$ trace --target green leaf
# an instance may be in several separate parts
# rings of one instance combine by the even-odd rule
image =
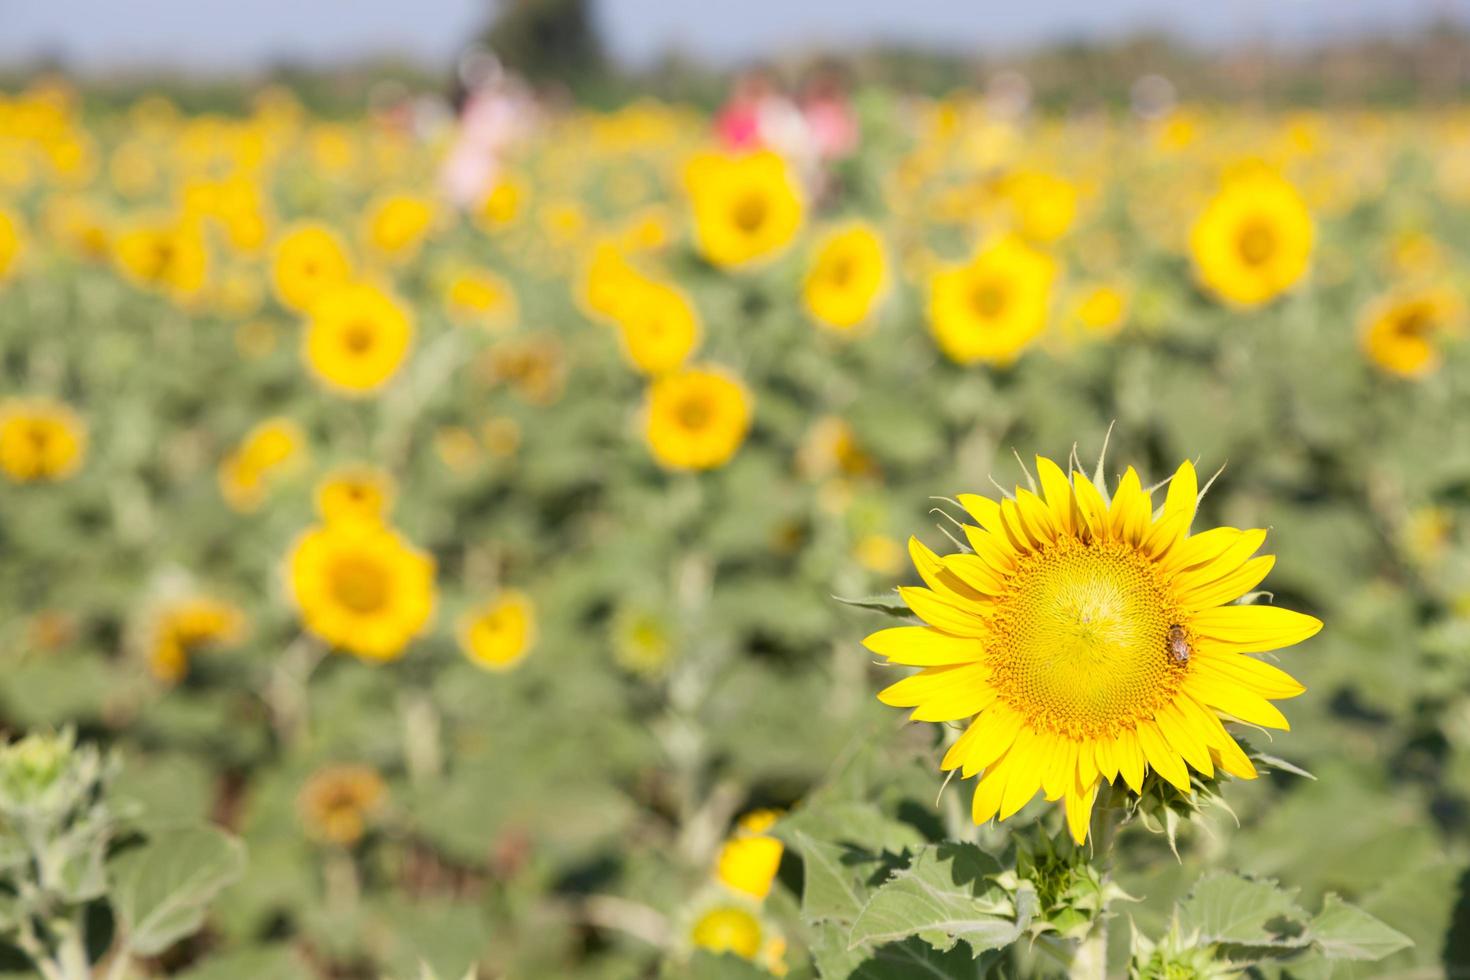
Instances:
[[[946,951],[937,950],[917,938],[912,938],[900,943],[891,943],[878,947],[848,975],[848,980],[980,980],[987,975],[994,953],[987,953],[981,958],[974,958],[959,947]]]
[[[902,598],[896,593],[885,593],[863,598],[846,598],[838,596],[831,596],[835,600],[846,605],[880,612],[897,618],[914,619],[914,615]]]
[[[1307,916],[1294,900],[1294,892],[1283,891],[1272,881],[1251,879],[1225,872],[1215,872],[1203,876],[1179,907],[1181,926],[1185,932],[1197,932],[1201,943],[1214,943],[1247,947],[1298,947],[1307,945],[1310,940],[1305,927]]]
[[[1311,922],[1312,938],[1328,959],[1367,960],[1378,960],[1413,945],[1412,940],[1368,913],[1343,901],[1336,894],[1329,894],[1324,898],[1323,909]]]
[[[1026,884],[1014,897],[991,877],[1002,870],[999,862],[973,844],[947,843],[920,849],[909,866],[895,873],[893,878],[876,891],[859,916],[850,935],[850,944],[900,940],[916,935],[943,952],[953,947],[958,938],[966,941],[977,956],[986,949],[1001,948],[1015,941],[1029,924],[1035,911],[1035,892]]]
[[[214,827],[200,826],[156,830],[145,845],[122,853],[114,863],[115,885],[113,896],[130,951],[143,956],[156,955],[201,927],[209,901],[244,872],[245,848],[238,839]]]
[[[730,954],[713,954],[699,949],[687,964],[681,965],[669,964],[669,972],[664,974],[671,980],[675,977],[697,977],[701,980],[769,980],[770,974],[738,956]]]
[[[794,845],[802,857],[804,868],[802,916],[809,921],[834,919],[850,923],[856,919],[868,898],[868,891],[861,881],[861,862],[873,859],[855,848],[814,839],[804,832],[794,832]]]

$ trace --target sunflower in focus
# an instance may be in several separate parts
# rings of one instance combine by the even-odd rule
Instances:
[[[362,282],[330,287],[312,304],[304,338],[303,354],[307,364],[321,381],[345,394],[357,396],[369,395],[384,384],[395,374],[407,355],[414,333],[413,321],[396,299],[374,285]]]
[[[272,264],[272,278],[276,294],[283,305],[294,311],[305,313],[325,290],[345,284],[351,280],[353,273],[351,261],[341,240],[331,229],[321,223],[307,223],[296,226],[284,234],[275,245]]]
[[[790,244],[803,223],[803,204],[799,186],[783,159],[770,150],[737,156],[705,152],[694,157],[685,168],[685,182],[692,206],[696,242],[701,254],[712,264],[726,268],[742,267],[773,256]]]
[[[657,376],[681,368],[699,342],[701,330],[699,316],[689,296],[673,285],[638,277],[629,281],[627,301],[620,305],[613,319],[618,328],[625,355],[634,368],[649,376]]]
[[[952,360],[960,364],[983,362],[1005,365],[1013,361],[1045,329],[1055,271],[1055,261],[1013,237],[1003,237],[978,251],[970,261],[941,269],[931,278],[928,309],[931,329],[939,347]]]
[[[461,649],[471,662],[489,671],[504,672],[515,668],[534,647],[537,632],[535,607],[528,595],[516,590],[506,590],[491,600],[469,611],[460,619],[458,633]]]
[[[1022,488],[1001,501],[965,494],[957,499],[976,523],[963,528],[973,552],[940,556],[912,538],[909,551],[926,586],[900,588],[902,599],[925,625],[884,629],[864,639],[866,647],[891,662],[922,669],[879,693],[884,704],[914,708],[913,720],[969,723],[943,758],[942,768],[980,777],[971,808],[976,824],[1013,815],[1041,790],[1049,801],[1063,800],[1070,834],[1082,843],[1100,785],[1118,780],[1139,794],[1148,769],[1189,796],[1191,768],[1209,778],[1218,769],[1247,780],[1257,771],[1221,720],[1286,730],[1288,721],[1270,701],[1294,697],[1305,689],[1285,672],[1251,655],[1285,648],[1313,636],[1323,625],[1313,617],[1273,606],[1233,604],[1264,580],[1275,557],[1256,555],[1267,532],[1223,527],[1191,534],[1199,494],[1195,469],[1186,461],[1173,475],[1161,508],[1130,466],[1110,499],[1104,483],[1037,457],[1041,494]]]
[[[1463,306],[1450,290],[1431,289],[1390,297],[1375,304],[1368,311],[1361,329],[1361,343],[1366,356],[1383,371],[1405,378],[1423,378],[1438,369],[1442,361],[1438,340],[1458,330]]]
[[[0,471],[13,482],[21,483],[61,481],[73,475],[81,465],[87,445],[87,430],[80,417],[65,404],[45,398],[11,398],[0,400]]]
[[[353,846],[361,840],[371,819],[380,812],[386,800],[387,787],[377,770],[365,765],[337,765],[322,769],[313,774],[303,787],[297,799],[298,812],[309,835],[316,840],[345,847]]]
[[[802,296],[806,310],[819,324],[842,332],[851,331],[867,320],[885,287],[887,275],[886,262],[882,244],[875,229],[867,223],[855,222],[831,232],[819,242],[803,281]]]
[[[1284,177],[1266,169],[1252,169],[1228,178],[1194,223],[1190,236],[1190,246],[1197,277],[1205,288],[1229,304],[1249,309],[1267,303],[1298,283],[1307,272],[1314,242],[1313,220],[1300,194]]]
[[[4,281],[16,267],[23,248],[23,240],[20,222],[14,215],[4,209],[0,209],[0,282]]]
[[[338,468],[329,473],[318,485],[315,492],[315,505],[323,522],[356,521],[380,522],[386,520],[395,492],[392,476],[382,470],[372,466],[355,465]]]
[[[391,528],[374,522],[341,521],[309,529],[299,538],[288,559],[288,584],[306,628],[327,643],[368,660],[382,661],[396,659],[428,623],[435,602],[434,565],[432,558],[413,547]]]
[[[722,369],[684,369],[660,378],[651,385],[647,401],[645,431],[652,454],[661,465],[675,469],[712,469],[727,463],[744,440],[751,423],[752,409],[750,396],[742,384]]]
[[[167,684],[177,683],[187,672],[191,655],[202,648],[231,645],[239,642],[244,632],[245,615],[233,604],[206,597],[196,597],[173,602],[158,610],[149,629],[148,666],[155,678]]]
[[[434,205],[429,199],[409,194],[393,194],[382,198],[370,207],[364,220],[363,234],[368,246],[377,254],[392,261],[408,261],[417,254],[429,232],[435,217]]]

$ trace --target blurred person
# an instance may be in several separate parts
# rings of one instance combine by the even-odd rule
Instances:
[[[458,132],[441,169],[441,184],[448,199],[460,208],[475,206],[495,186],[501,174],[503,161],[512,146],[525,138],[534,130],[538,113],[534,98],[522,82],[505,71],[493,54],[478,50],[462,59],[457,73],[454,100],[459,116]]]
[[[856,152],[860,142],[860,126],[845,77],[835,65],[823,65],[814,70],[807,80],[800,98],[800,107],[812,160],[811,190],[814,201],[829,196],[833,193],[833,166]]]

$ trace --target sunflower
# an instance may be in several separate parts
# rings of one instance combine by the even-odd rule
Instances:
[[[656,376],[681,368],[697,345],[701,333],[698,314],[691,300],[684,292],[672,285],[638,277],[629,282],[628,297],[615,314],[614,321],[618,327],[625,355],[634,368],[647,375]]]
[[[24,241],[19,219],[6,210],[0,209],[0,282],[4,281],[16,267],[23,248]]]
[[[287,232],[275,244],[272,266],[272,278],[276,294],[283,305],[294,311],[305,312],[324,291],[346,283],[352,279],[352,265],[343,242],[331,228],[319,223],[299,224]]]
[[[686,166],[685,181],[692,207],[696,240],[700,253],[712,264],[726,268],[741,267],[773,256],[789,245],[802,225],[803,205],[798,184],[781,157],[773,152],[764,151],[738,156],[710,153],[699,154]]]
[[[238,512],[249,512],[258,509],[273,486],[286,474],[299,467],[306,454],[306,436],[298,424],[285,417],[272,417],[257,424],[242,440],[238,447],[221,462],[217,475],[221,491],[227,503]]]
[[[490,189],[481,200],[474,213],[474,217],[481,228],[489,232],[501,230],[513,224],[522,212],[530,192],[523,181],[512,175],[503,175]]]
[[[318,484],[315,494],[316,508],[322,520],[329,523],[340,521],[381,521],[386,519],[394,497],[393,480],[389,474],[375,467],[356,465],[342,467],[332,471]]]
[[[375,286],[365,283],[351,283],[332,287],[324,291],[312,305],[303,344],[303,355],[309,367],[326,384],[346,394],[360,396],[371,394],[394,375],[407,355],[414,333],[413,321],[396,299]]]
[[[820,324],[838,331],[850,331],[868,319],[884,288],[887,276],[886,261],[881,241],[872,226],[864,222],[856,222],[832,231],[819,242],[803,281],[802,299],[807,312]]]
[[[392,261],[408,261],[417,254],[429,232],[435,217],[434,204],[426,198],[408,194],[390,194],[371,204],[364,220],[363,235],[369,247],[377,254]]]
[[[1117,334],[1123,326],[1128,313],[1129,297],[1125,290],[1116,285],[1101,284],[1092,287],[1083,292],[1076,303],[1074,314],[1076,321],[1089,336],[1108,337]]]
[[[476,665],[491,671],[504,672],[516,667],[531,650],[536,641],[536,610],[529,596],[517,590],[506,590],[488,602],[466,613],[459,622],[459,641],[465,656]]]
[[[784,850],[782,841],[766,833],[774,824],[780,815],[770,810],[757,810],[748,814],[740,820],[735,833],[722,846],[716,860],[716,878],[725,887],[759,902],[764,900],[771,890]]]
[[[288,559],[288,583],[307,629],[321,639],[362,658],[377,661],[396,659],[427,624],[435,601],[434,564],[430,557],[414,548],[386,525],[361,521],[332,523],[307,530],[296,543]]]
[[[1011,212],[1013,226],[1016,232],[1029,240],[1041,243],[1051,243],[1060,239],[1073,226],[1078,208],[1078,189],[1073,183],[1056,175],[1038,171],[1019,171],[1009,175],[1001,182],[1000,191]]]
[[[660,378],[650,386],[646,410],[646,438],[656,460],[664,466],[676,469],[712,469],[727,463],[743,441],[751,423],[751,399],[743,385],[732,376],[720,369],[684,369]]]
[[[190,655],[201,648],[212,646],[227,646],[238,642],[243,634],[245,622],[244,614],[233,604],[206,597],[196,597],[172,602],[156,612],[149,630],[148,667],[157,680],[172,684],[182,679],[188,670]]]
[[[1421,378],[1437,370],[1442,360],[1437,340],[1458,328],[1462,309],[1457,297],[1451,291],[1430,289],[1386,298],[1373,305],[1365,316],[1361,334],[1363,350],[1370,360],[1384,371],[1406,378]]]
[[[1120,779],[1137,794],[1148,768],[1187,795],[1191,792],[1190,767],[1209,777],[1217,768],[1240,778],[1254,778],[1256,771],[1221,719],[1285,729],[1288,721],[1270,701],[1293,697],[1305,690],[1292,677],[1250,654],[1282,649],[1313,636],[1323,624],[1309,616],[1272,606],[1231,605],[1259,584],[1274,564],[1273,556],[1255,556],[1267,532],[1224,527],[1191,534],[1198,496],[1196,472],[1188,461],[1178,467],[1159,510],[1130,466],[1110,500],[1101,482],[1037,457],[1042,495],[1022,488],[1000,501],[969,494],[958,499],[979,526],[963,526],[973,552],[940,557],[913,538],[909,551],[926,586],[898,590],[912,612],[927,625],[884,629],[864,639],[865,646],[893,663],[923,668],[878,695],[885,704],[914,708],[914,720],[944,722],[973,719],[944,756],[942,767],[981,776],[972,799],[975,822],[1012,816],[1041,789],[1049,801],[1063,799],[1071,836],[1083,842],[1099,786]]]
[[[139,286],[161,292],[177,300],[185,300],[197,295],[208,281],[209,255],[204,236],[197,222],[173,220],[135,224],[119,233],[114,240],[113,255],[124,276]]]
[[[44,398],[8,398],[0,401],[0,472],[16,483],[61,481],[74,474],[81,465],[87,444],[87,430],[80,417],[65,404]]]
[[[1055,271],[1053,260],[1013,237],[1003,237],[980,249],[970,261],[941,269],[931,278],[928,310],[931,329],[941,350],[956,363],[969,364],[981,361],[1004,365],[1011,362],[1045,329]]]
[[[1312,218],[1298,191],[1280,175],[1266,169],[1252,169],[1229,178],[1198,217],[1190,233],[1190,247],[1198,279],[1205,288],[1227,303],[1246,308],[1259,306],[1280,295],[1301,280],[1307,271],[1315,237]]]
[[[349,847],[361,841],[369,822],[383,807],[387,794],[386,784],[377,771],[367,765],[336,765],[319,770],[310,777],[303,787],[297,799],[298,811],[309,836],[319,841]]]
[[[502,330],[512,325],[518,316],[518,305],[515,291],[505,279],[487,270],[472,270],[458,273],[450,281],[446,290],[445,300],[448,313],[453,320],[461,325],[481,326],[494,330]]]

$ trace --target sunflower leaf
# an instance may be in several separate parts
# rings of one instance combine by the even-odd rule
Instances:
[[[1314,943],[1328,959],[1377,960],[1414,945],[1412,940],[1368,913],[1343,901],[1336,894],[1329,894],[1325,897],[1322,909],[1311,922],[1311,932]]]
[[[913,614],[907,605],[895,591],[894,593],[885,593],[863,598],[846,598],[833,595],[833,599],[846,605],[881,612],[897,618],[910,619],[914,618]]]
[[[1295,902],[1295,891],[1282,890],[1274,881],[1252,879],[1231,873],[1215,872],[1203,876],[1179,907],[1180,924],[1183,931],[1198,933],[1198,942],[1249,948],[1297,948],[1309,945],[1311,938],[1307,924],[1309,916]]]

